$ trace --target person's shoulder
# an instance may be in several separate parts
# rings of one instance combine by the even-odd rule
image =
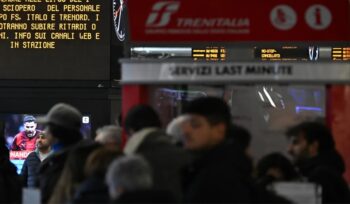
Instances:
[[[34,151],[33,151],[29,153],[27,157],[27,158],[30,157],[37,156],[37,153]]]
[[[49,171],[49,172],[53,171],[62,170],[64,166],[66,159],[67,155],[59,153],[52,153],[52,154],[48,156],[45,160],[43,160],[40,166],[40,172],[44,172]]]
[[[322,183],[337,179],[337,178],[341,178],[341,173],[340,173],[336,171],[332,168],[326,165],[318,165],[320,166],[316,166],[313,170],[309,172],[308,176],[307,176],[310,181],[318,183]]]
[[[37,152],[36,151],[32,151],[32,152],[28,154],[27,159],[28,161],[28,157],[30,159],[35,158],[39,158]]]
[[[14,137],[14,139],[21,137],[25,136],[24,135],[24,131],[21,131],[17,133]]]

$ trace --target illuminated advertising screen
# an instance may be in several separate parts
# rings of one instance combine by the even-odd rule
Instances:
[[[1,63],[0,75],[2,79],[45,79],[100,80],[109,79],[109,63],[110,59],[109,52],[111,12],[112,12],[111,4],[109,1],[95,0],[0,0],[0,57]]]
[[[15,164],[17,168],[17,172],[20,173],[24,162],[28,155],[32,152],[36,150],[36,141],[39,135],[43,133],[44,127],[42,124],[36,123],[36,119],[39,117],[43,117],[45,115],[31,114],[0,114],[0,119],[5,125],[4,131],[4,135],[6,142],[7,147],[10,152],[10,161]],[[89,138],[91,133],[91,120],[89,115],[84,115],[82,118],[82,123],[81,132],[84,138]]]

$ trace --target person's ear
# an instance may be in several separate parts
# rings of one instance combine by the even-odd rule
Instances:
[[[220,124],[216,124],[215,127],[215,136],[216,138],[222,140],[220,139],[224,139],[226,131],[226,125],[223,123],[218,123]]]

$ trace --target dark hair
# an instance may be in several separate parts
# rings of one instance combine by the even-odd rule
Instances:
[[[245,128],[241,126],[235,124],[231,124],[228,134],[228,137],[231,141],[232,139],[233,144],[235,144],[243,149],[247,149],[250,145],[251,139],[251,135],[249,131]]]
[[[124,126],[127,133],[130,134],[130,130],[137,131],[138,131],[145,128],[152,127],[156,127],[160,128],[161,126],[161,122],[159,117],[155,110],[150,106],[146,105],[137,105],[132,108],[127,114],[125,120]]]
[[[52,135],[65,145],[69,145],[78,143],[82,138],[83,138],[81,133],[78,131],[72,129],[68,129],[58,125],[52,123],[48,123],[47,126]]]
[[[288,129],[286,133],[287,137],[292,138],[290,137],[295,137],[302,133],[306,140],[308,144],[312,144],[314,142],[318,142],[319,144],[318,150],[319,154],[321,154],[329,152],[335,149],[335,143],[333,139],[331,131],[324,125],[320,123],[316,122],[304,122],[300,124],[295,126]]]
[[[191,101],[185,109],[184,113],[195,114],[197,114],[203,116],[208,120],[209,124],[214,125],[221,123],[225,123],[227,128],[230,126],[231,118],[230,110],[226,102],[219,98],[213,97],[201,97],[203,98],[198,98]]]
[[[260,178],[264,177],[267,173],[270,168],[276,168],[280,170],[283,174],[285,180],[287,181],[292,180],[298,177],[298,175],[292,164],[285,156],[280,153],[276,152],[269,154],[265,156],[258,162],[257,167],[257,177]]]
[[[30,115],[26,115],[23,120],[24,123],[29,122],[35,122],[36,120],[36,118],[34,116]]]

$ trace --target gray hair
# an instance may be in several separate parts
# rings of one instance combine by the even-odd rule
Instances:
[[[103,144],[111,143],[115,143],[119,145],[121,144],[122,128],[119,127],[114,125],[106,125],[96,130],[96,136],[95,141],[96,141]]]
[[[127,156],[121,157],[113,161],[109,167],[106,176],[106,182],[109,188],[109,191],[112,198],[118,197],[117,189],[121,189],[124,191],[130,191],[146,189],[150,189],[153,185],[151,168],[145,159],[140,156],[134,155],[129,155]]]
[[[184,133],[183,134],[183,129],[182,125],[188,120],[188,115],[181,115],[175,118],[167,125],[166,132],[168,135],[172,136],[172,142],[176,144],[176,143],[181,142],[183,141],[183,137]]]

